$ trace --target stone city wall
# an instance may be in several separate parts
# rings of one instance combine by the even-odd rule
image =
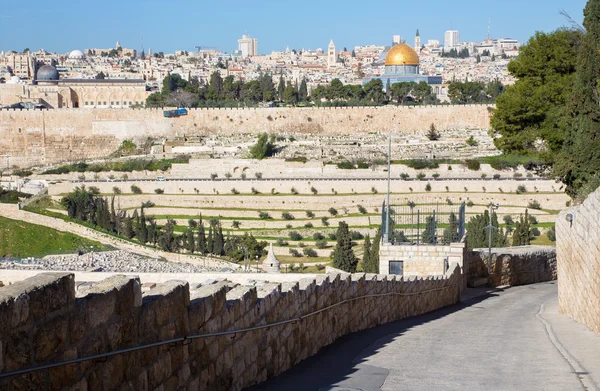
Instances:
[[[457,303],[460,299],[460,268],[453,264],[450,272],[442,277],[404,281],[384,276],[357,274],[352,275],[330,274],[293,283],[273,284],[251,287],[240,286],[229,290],[224,283],[196,287],[182,281],[169,281],[143,293],[138,279],[121,276],[112,277],[97,284],[80,297],[75,294],[74,275],[66,273],[42,274],[19,283],[0,288],[0,373],[193,335],[245,328],[293,319],[297,321],[263,329],[220,336],[185,340],[112,356],[103,360],[87,361],[0,380],[1,390],[111,390],[122,389],[145,390],[239,390],[276,376],[346,334],[373,327],[392,321],[418,315]],[[301,319],[305,315],[352,298],[358,299]],[[391,293],[395,295],[365,298],[359,296]]]
[[[560,312],[585,325],[596,333],[600,333],[600,188],[587,198],[583,204],[563,211],[556,219],[557,252],[559,287],[559,308]]]
[[[556,281],[557,275],[556,248],[548,246],[520,246],[522,247],[492,248],[491,276],[488,280],[492,286],[501,286],[505,285],[514,286],[525,285],[549,281]],[[479,277],[488,277],[487,264],[489,254],[487,249],[476,249],[467,253],[465,260],[464,273],[467,281]]]
[[[371,132],[393,132],[399,134],[426,134],[432,122],[440,132],[458,129],[488,129],[492,106],[486,105],[472,105],[458,106],[449,105],[443,106],[401,107],[303,108],[221,109],[190,109],[188,115],[177,118],[165,118],[161,109],[128,110],[120,109],[4,110],[0,110],[0,167],[43,165],[61,162],[103,157],[115,152],[123,140],[130,139],[140,145],[149,137],[158,139],[218,135],[254,134],[262,132],[285,134],[367,134]]]
[[[458,264],[462,269],[465,249],[465,243],[454,243],[447,245],[402,245],[382,244],[379,255],[380,259],[379,268],[381,274],[390,274],[390,261],[402,261],[404,276],[409,277],[423,277],[444,275],[449,264]]]

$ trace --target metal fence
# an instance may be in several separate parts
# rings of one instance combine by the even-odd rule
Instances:
[[[437,198],[418,198],[396,198],[391,200],[389,230],[388,239],[390,243],[397,244],[407,243],[414,244],[447,244],[461,241],[465,233],[466,206],[464,201],[459,203],[448,198],[444,200]],[[382,210],[382,223],[384,238],[388,226],[386,222],[386,209],[385,204]]]

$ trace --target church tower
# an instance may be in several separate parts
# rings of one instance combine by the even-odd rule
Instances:
[[[415,44],[414,48],[417,53],[420,53],[421,47],[421,40],[419,31],[417,28],[415,39]]]
[[[328,47],[328,68],[335,67],[336,61],[336,51],[334,42],[331,40]]]

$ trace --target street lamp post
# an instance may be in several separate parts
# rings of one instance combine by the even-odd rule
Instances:
[[[488,229],[488,241],[489,247],[487,267],[488,271],[488,276],[492,275],[491,274],[491,269],[492,249],[492,231],[494,230],[498,230],[498,228],[493,226],[492,221],[492,215],[493,211],[498,209],[499,208],[499,204],[490,203],[489,206],[489,225],[485,228]]]

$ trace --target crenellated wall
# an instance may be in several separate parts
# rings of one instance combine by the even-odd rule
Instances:
[[[133,277],[115,276],[98,283],[82,297],[76,297],[73,275],[66,273],[42,274],[13,285],[0,288],[0,373],[188,336],[253,327],[291,319],[295,322],[252,331],[183,341],[115,355],[107,358],[63,366],[8,378],[0,378],[0,390],[113,390],[117,389],[136,390],[238,390],[276,376],[346,334],[441,308],[459,302],[461,277],[459,266],[451,265],[452,272],[436,278],[398,281],[389,276],[331,274],[284,284],[268,283],[253,287],[240,286],[231,289],[224,283],[191,288],[186,281],[170,281],[142,294],[139,280]],[[353,298],[357,299],[299,320],[302,316]],[[364,295],[386,295],[360,299]]]
[[[28,166],[103,157],[115,152],[124,139],[132,139],[140,146],[148,137],[157,138],[187,137],[216,135],[255,134],[262,132],[286,134],[366,134],[372,132],[393,132],[399,134],[425,134],[433,122],[439,131],[459,129],[488,129],[492,106],[484,105],[467,105],[461,106],[446,105],[440,106],[400,107],[393,106],[373,107],[324,108],[196,109],[189,110],[189,115],[176,118],[165,118],[161,109],[128,110],[120,109],[4,110],[0,110],[0,167]]]
[[[556,221],[557,255],[559,287],[559,308],[560,312],[585,325],[596,333],[600,333],[600,188],[593,193],[580,205],[561,212]]]

